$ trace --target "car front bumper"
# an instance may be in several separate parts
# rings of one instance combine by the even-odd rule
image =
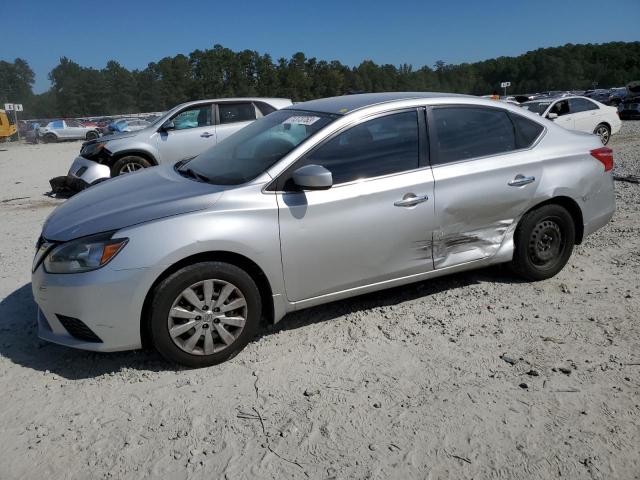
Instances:
[[[94,271],[77,274],[50,274],[46,272],[41,263],[32,275],[32,293],[39,308],[38,317],[38,336],[45,340],[71,347],[104,352],[136,349],[141,347],[140,321],[143,304],[156,272],[149,268],[114,270],[107,266]],[[79,334],[77,328],[70,328],[69,319],[81,321],[81,328],[85,327],[96,336],[98,340],[87,340],[87,335]]]
[[[69,177],[80,179],[88,185],[91,185],[98,181],[105,180],[111,178],[110,168],[107,166],[85,158],[79,155],[72,164],[68,172]]]

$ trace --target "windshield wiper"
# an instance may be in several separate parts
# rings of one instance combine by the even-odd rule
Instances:
[[[197,172],[190,168],[186,168],[184,169],[180,168],[176,170],[184,176],[187,176],[195,179],[201,181],[208,183],[210,182],[210,179],[206,176]]]

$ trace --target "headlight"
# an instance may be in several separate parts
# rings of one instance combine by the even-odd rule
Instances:
[[[48,252],[52,248],[53,244],[45,241],[40,237],[36,244],[36,253],[35,253],[32,265],[32,273],[36,270],[43,258]]]
[[[58,246],[52,249],[46,257],[44,261],[44,268],[49,273],[78,273],[90,271],[100,268],[106,264],[119,253],[129,240],[125,238],[111,239],[113,232],[109,233],[81,238]]]
[[[83,145],[80,152],[81,156],[86,157],[84,158],[89,158],[99,153],[103,149],[107,142],[102,142],[100,143],[96,143],[85,145]]]

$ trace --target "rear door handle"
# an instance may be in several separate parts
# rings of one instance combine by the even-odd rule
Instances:
[[[394,206],[401,207],[410,207],[428,201],[428,195],[418,196],[411,194],[407,194],[403,199],[398,201],[394,202]]]
[[[516,175],[514,179],[508,182],[509,187],[510,186],[517,187],[526,185],[531,183],[535,181],[535,177],[533,176],[526,176],[519,174],[517,175]]]
[[[204,138],[208,138],[214,135],[208,132],[205,132],[200,135],[200,136]]]

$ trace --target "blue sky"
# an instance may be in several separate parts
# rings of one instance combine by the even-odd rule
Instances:
[[[235,50],[249,49],[271,54],[276,59],[302,50],[307,56],[355,65],[368,58],[378,63],[430,65],[441,59],[448,63],[469,62],[506,55],[517,55],[533,49],[570,43],[593,43],[640,40],[640,0],[489,0],[415,1],[401,0],[337,1],[331,0],[227,1],[164,0],[146,1],[64,0],[60,2],[37,0],[0,0],[3,40],[0,44],[0,59],[10,61],[17,57],[25,58],[36,72],[36,93],[49,88],[47,74],[63,55],[83,65],[101,68],[112,58],[128,68],[143,68],[150,62],[164,57],[210,47],[217,43]]]

